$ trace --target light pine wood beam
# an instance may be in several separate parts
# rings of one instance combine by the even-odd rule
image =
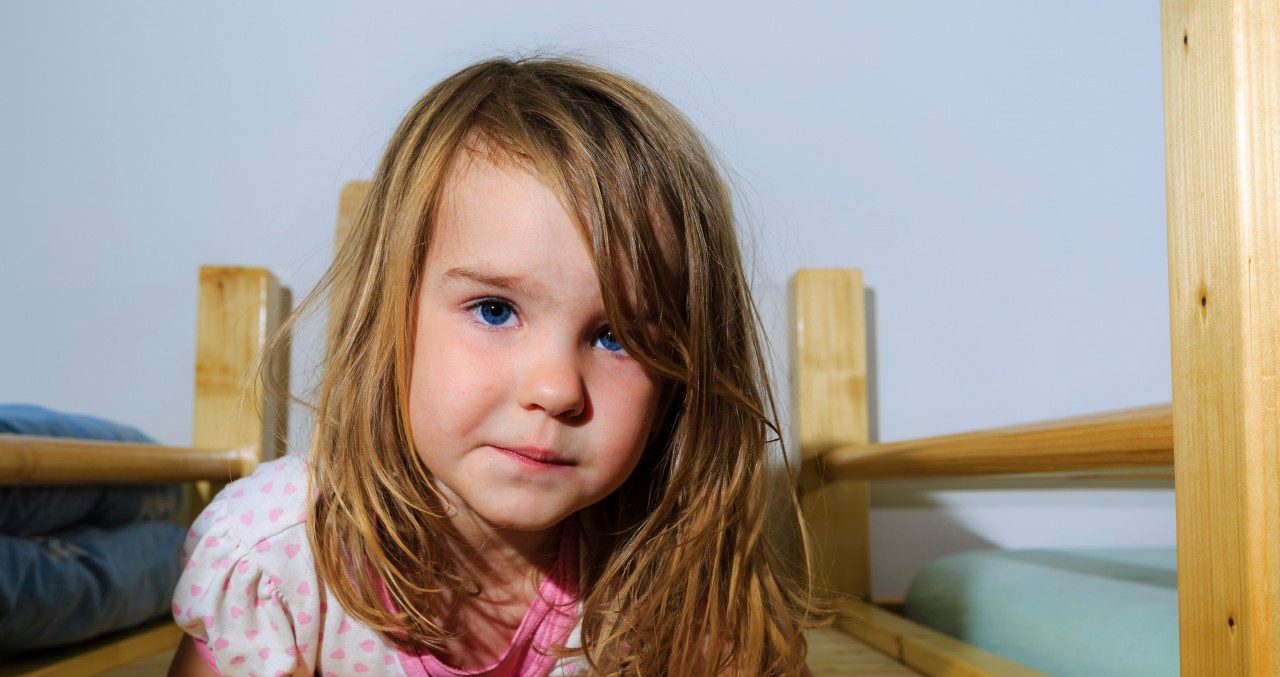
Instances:
[[[1280,669],[1280,204],[1280,7],[1275,0],[1164,0],[1161,11],[1165,109],[1169,275],[1181,658],[1182,675],[1275,675]]]
[[[870,599],[869,488],[865,480],[822,481],[821,453],[834,446],[868,444],[866,339],[864,289],[860,269],[813,269],[797,271],[791,280],[793,425],[802,463],[802,508],[815,542],[810,563],[823,585],[841,594],[865,600]]]

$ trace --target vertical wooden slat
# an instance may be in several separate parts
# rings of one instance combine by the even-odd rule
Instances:
[[[341,190],[339,202],[339,212],[334,236],[335,250],[344,240],[353,227],[371,189],[371,182],[362,180],[353,180],[345,184]]]
[[[861,270],[855,269],[799,270],[791,280],[792,367],[795,434],[806,478],[801,501],[806,520],[815,537],[814,556],[811,563],[824,585],[842,594],[869,601],[870,597],[869,519],[869,489],[867,481],[844,480],[824,483],[812,481],[817,458],[823,450],[834,446],[866,444],[868,440],[866,379],[867,375],[864,289]]]
[[[1168,229],[1181,662],[1184,675],[1277,674],[1280,668],[1280,324],[1280,9],[1275,0],[1163,0],[1162,44],[1165,94]]]
[[[250,372],[261,349],[278,328],[287,308],[289,293],[268,270],[257,268],[203,266],[200,271],[200,286],[198,308],[193,445],[200,447],[247,447],[255,449],[258,462],[274,459],[284,450],[283,431],[286,423],[287,401],[270,395],[258,374]],[[197,483],[200,501],[206,502],[217,488],[209,483]]]

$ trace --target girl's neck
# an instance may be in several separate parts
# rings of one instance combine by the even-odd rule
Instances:
[[[558,553],[562,525],[535,532],[525,532],[497,528],[480,520],[459,514],[452,521],[462,541],[460,552],[453,553],[464,570],[468,571],[485,587],[492,585],[500,588],[540,579],[552,566]]]
[[[493,664],[509,651],[519,629],[537,598],[544,577],[550,575],[560,553],[564,524],[537,532],[524,532],[499,529],[472,516],[454,513],[450,520],[461,541],[454,555],[457,563],[479,586],[478,594],[458,594],[456,590],[446,592],[442,600],[445,604],[443,620],[446,626],[456,629],[457,634],[447,639],[445,647],[436,657],[447,665],[464,670],[475,670]]]
[[[475,513],[448,488],[438,483],[442,493],[451,505],[450,522],[461,541],[457,551],[451,553],[458,563],[461,570],[469,572],[484,589],[513,589],[532,583],[536,591],[537,583],[553,564],[558,553],[562,523],[543,530],[530,532],[500,528],[488,522]]]

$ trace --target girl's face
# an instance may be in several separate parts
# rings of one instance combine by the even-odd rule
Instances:
[[[623,483],[638,463],[658,402],[658,381],[620,348],[609,328],[594,267],[574,224],[551,190],[528,172],[469,153],[453,175],[445,193],[427,257],[418,300],[410,384],[411,431],[417,451],[455,507],[497,528],[531,532],[551,528],[569,515],[604,498]]]

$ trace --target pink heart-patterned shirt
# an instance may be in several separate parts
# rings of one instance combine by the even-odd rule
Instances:
[[[346,614],[317,577],[306,534],[308,469],[303,459],[292,455],[259,465],[253,474],[225,486],[192,524],[184,548],[185,567],[174,594],[172,612],[180,627],[193,637],[204,661],[220,674],[274,677],[281,675],[404,675],[408,677],[521,677],[586,673],[582,658],[555,659],[547,654],[552,646],[577,646],[580,628],[578,596],[579,542],[572,520],[565,527],[558,558],[505,652],[489,665],[477,670],[458,670],[429,655],[410,655]],[[384,595],[382,602],[392,609],[391,600]]]

